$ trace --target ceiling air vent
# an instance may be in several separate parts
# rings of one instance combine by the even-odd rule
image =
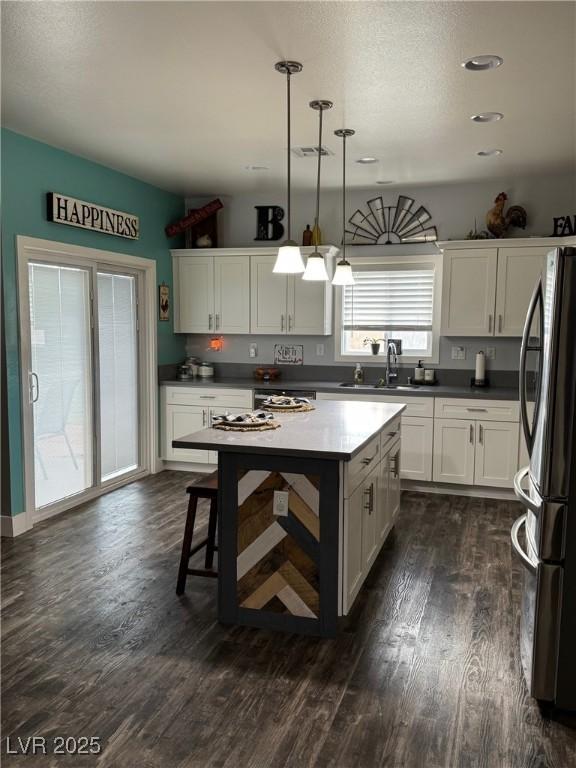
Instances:
[[[302,146],[300,147],[295,147],[291,150],[297,157],[306,158],[318,158],[318,146]],[[322,145],[321,150],[321,156],[330,156],[335,154],[326,147]]]

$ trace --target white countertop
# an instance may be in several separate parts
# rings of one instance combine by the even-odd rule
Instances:
[[[235,432],[213,429],[205,429],[173,441],[173,446],[177,448],[207,449],[217,451],[283,455],[349,460],[406,408],[406,404],[347,401],[314,401],[315,411],[290,414],[275,413],[276,418],[283,426],[274,430],[251,432]]]

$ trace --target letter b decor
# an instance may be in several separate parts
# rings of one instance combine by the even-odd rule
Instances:
[[[266,206],[255,206],[257,213],[257,232],[256,241],[272,241],[281,239],[284,234],[284,226],[280,223],[284,217],[284,208],[274,205]]]

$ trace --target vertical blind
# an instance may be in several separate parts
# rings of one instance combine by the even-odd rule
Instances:
[[[342,312],[342,326],[344,330],[381,330],[385,329],[406,330],[432,330],[433,318],[434,276],[434,264],[404,265],[389,265],[354,270],[355,284],[343,287]]]
[[[138,445],[138,355],[136,319],[136,280],[134,276],[98,272],[98,311],[100,374],[101,458],[102,481],[137,467],[139,462]]]

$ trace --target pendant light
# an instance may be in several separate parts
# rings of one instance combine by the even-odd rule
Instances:
[[[334,132],[336,136],[341,137],[343,141],[343,147],[342,192],[342,258],[338,261],[332,283],[334,285],[353,285],[355,281],[353,275],[350,263],[346,259],[346,156],[346,141],[347,137],[354,135],[356,131],[349,129],[339,129]]]
[[[292,75],[301,72],[303,66],[299,62],[286,60],[276,63],[275,69],[282,74],[286,74],[287,88],[287,212],[287,238],[279,249],[273,272],[286,274],[303,273],[305,268],[299,246],[291,237],[291,113],[290,80]]]
[[[320,179],[321,173],[322,138],[323,111],[332,108],[333,104],[331,101],[323,100],[314,100],[308,105],[319,112],[319,130],[317,176],[316,205],[315,224],[314,231],[319,232]],[[328,281],[329,277],[326,268],[324,258],[318,250],[319,242],[314,242],[315,250],[308,258],[305,271],[303,277],[304,280],[317,281]]]

